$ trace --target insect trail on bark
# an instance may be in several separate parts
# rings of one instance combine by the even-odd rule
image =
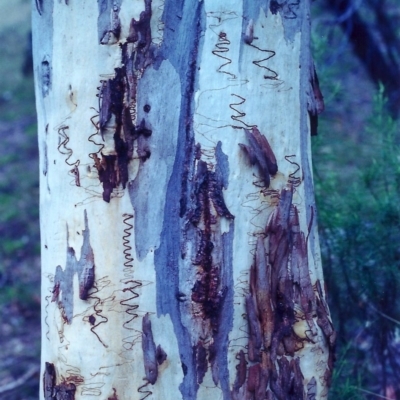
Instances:
[[[272,206],[269,203],[261,198],[260,194],[261,190],[257,192],[246,194],[245,200],[241,202],[241,206],[248,209],[251,216],[249,223],[255,228],[255,232],[263,233],[264,227],[262,224],[263,219],[262,214]],[[248,237],[248,241],[247,241],[250,246],[254,246],[256,242],[254,230],[247,233]],[[256,207],[253,206],[252,203],[261,204]]]
[[[234,96],[239,99],[239,103],[231,103],[229,104],[229,108],[238,114],[236,115],[231,115],[231,119],[244,125],[245,126],[240,126],[232,125],[233,128],[241,129],[248,128],[252,128],[257,126],[255,125],[250,125],[241,120],[243,118],[247,115],[245,114],[247,113],[239,111],[239,109],[233,106],[238,106],[242,105],[246,102],[245,98],[239,95],[232,93],[231,96]]]
[[[102,387],[106,384],[103,382],[94,382],[96,383],[91,383],[87,385],[83,385],[81,388],[80,387],[82,396],[101,396],[102,394],[102,390],[101,392]],[[91,385],[91,387],[88,386]]]
[[[144,379],[145,383],[138,388],[137,390],[140,394],[144,394],[144,397],[140,397],[142,398],[139,400],[144,400],[148,397],[152,395],[154,393],[147,387],[151,384],[150,383],[145,377]]]
[[[129,325],[133,320],[139,317],[139,316],[136,310],[139,308],[139,304],[132,304],[132,301],[138,298],[139,294],[135,290],[142,286],[142,282],[138,280],[133,280],[133,265],[132,248],[130,245],[130,237],[132,233],[133,225],[129,221],[134,218],[132,214],[123,214],[123,222],[126,226],[124,229],[123,241],[123,245],[124,249],[123,252],[125,260],[124,265],[124,274],[125,278],[120,282],[126,285],[130,286],[122,289],[123,293],[128,292],[131,294],[131,297],[120,301],[120,304],[125,307],[126,307],[125,311],[129,316],[129,320],[124,322],[123,327],[129,330],[134,330]]]
[[[128,351],[132,351],[135,345],[141,341],[141,333],[136,334],[138,335],[133,335],[123,338],[122,341],[124,350],[128,352]]]
[[[124,300],[121,300],[120,303],[122,306],[126,307],[125,311],[131,318],[127,321],[124,322],[123,327],[129,330],[133,330],[135,329],[128,326],[133,320],[139,317],[139,316],[136,310],[139,308],[139,305],[130,303],[133,300],[137,299],[140,295],[134,290],[142,286],[141,282],[137,280],[128,280],[124,282],[127,284],[131,284],[131,286],[123,289],[122,292],[130,292],[131,295],[132,296]]]
[[[129,269],[127,271],[131,272],[131,270],[133,267],[132,263],[134,259],[133,258],[131,253],[132,249],[130,245],[131,230],[133,229],[133,225],[127,221],[133,219],[133,215],[131,214],[123,214],[123,222],[127,227],[123,230],[124,234],[122,238],[123,240],[123,245],[124,249],[123,252],[125,259],[124,266]]]
[[[237,278],[237,282],[234,286],[235,290],[235,297],[240,297],[241,299],[247,295],[249,291],[248,284],[249,286],[249,274],[248,270],[243,270],[239,271],[239,277]]]
[[[137,103],[135,98],[130,104],[129,107],[128,106],[130,116],[133,123],[136,123],[137,119]],[[135,78],[136,80],[136,77]]]
[[[238,329],[241,334],[241,336],[236,337],[229,340],[228,343],[228,347],[229,349],[234,348],[239,348],[244,351],[244,352],[247,356],[248,352],[248,343],[249,337],[248,324],[247,317],[245,313],[242,314],[243,322],[239,327]],[[241,343],[235,344],[237,343],[235,342],[243,342]]]
[[[69,137],[65,132],[65,130],[69,129],[69,127],[64,125],[58,129],[58,134],[60,138],[61,141],[58,146],[57,149],[62,155],[66,155],[65,163],[69,166],[76,167],[78,167],[80,163],[79,159],[73,163],[69,162],[69,160],[72,156],[73,155],[73,151],[71,148],[67,147],[67,145],[69,141]],[[61,148],[65,149],[65,151],[62,151]]]
[[[297,156],[294,154],[292,155],[287,155],[284,157],[286,161],[287,161],[291,164],[296,167],[295,171],[289,174],[289,176],[288,183],[294,187],[295,188],[299,187],[301,185],[302,179],[301,177],[295,175],[300,171],[301,168],[300,165],[296,162],[290,159]]]
[[[91,122],[95,128],[96,130],[97,131],[88,137],[88,141],[94,144],[95,145],[100,147],[98,151],[94,153],[90,153],[89,156],[90,158],[94,159],[94,154],[98,154],[102,151],[105,146],[103,143],[98,143],[94,140],[94,136],[100,135],[100,133],[99,122],[96,123],[93,121],[94,119],[99,117],[99,114],[97,114],[90,118]],[[97,112],[93,107],[90,108]]]
[[[276,52],[272,50],[264,49],[261,48],[251,43],[246,43],[250,46],[261,52],[270,54],[268,56],[262,59],[258,60],[253,60],[252,63],[258,67],[262,69],[264,69],[271,75],[264,75],[264,79],[275,80],[277,80],[278,76],[278,73],[274,70],[265,66],[260,64],[262,63],[269,60],[275,56]]]
[[[50,327],[48,321],[48,308],[50,304],[50,300],[48,300],[52,297],[49,295],[47,296],[45,296],[45,315],[44,322],[47,327],[45,335],[48,341],[50,341],[49,332],[50,334]]]
[[[229,76],[230,76],[230,80],[232,80],[236,79],[236,75],[228,71],[223,70],[223,68],[232,63],[232,59],[228,57],[227,58],[224,54],[229,52],[229,47],[231,43],[229,39],[228,38],[226,33],[221,31],[218,35],[218,41],[215,45],[216,49],[212,50],[212,54],[226,61],[218,67],[217,72],[225,74]]]
[[[153,44],[160,47],[163,41],[163,33],[165,29],[165,21],[164,23],[162,19],[162,15],[164,10],[165,3],[165,0],[160,0],[160,4],[157,8],[161,16],[161,17],[157,18],[157,30],[156,34],[152,39],[152,44]]]
[[[88,320],[91,325],[90,331],[94,334],[102,345],[106,348],[108,348],[108,344],[107,346],[100,337],[95,330],[100,325],[108,322],[108,318],[105,316],[101,314],[103,310],[102,307],[100,310],[99,305],[102,305],[103,302],[100,297],[96,296],[93,295],[97,293],[101,290],[97,287],[97,282],[95,282],[92,289],[93,291],[88,295],[88,299],[94,299],[95,301],[93,308],[96,316],[102,318],[102,320],[101,321],[96,323],[97,320],[96,317],[92,316]]]

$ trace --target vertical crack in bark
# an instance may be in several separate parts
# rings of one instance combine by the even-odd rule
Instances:
[[[83,231],[83,243],[81,249],[81,256],[78,262],[76,258],[74,249],[70,247],[67,240],[67,258],[64,271],[60,265],[57,266],[54,281],[53,294],[52,301],[56,301],[61,312],[63,318],[66,323],[71,324],[73,316],[73,303],[74,299],[73,286],[73,276],[78,273],[79,285],[79,298],[82,300],[87,300],[89,296],[89,290],[94,286],[95,272],[94,254],[90,242],[90,235],[86,210],[84,215],[85,221],[85,228]]]
[[[257,399],[266,398],[282,400],[293,399],[304,399],[306,395],[303,382],[304,378],[300,368],[300,358],[295,354],[304,347],[303,341],[313,342],[318,333],[314,320],[316,320],[328,342],[330,354],[325,378],[328,382],[332,369],[335,335],[320,283],[316,282],[316,293],[312,286],[308,264],[307,241],[304,234],[300,229],[299,217],[297,207],[292,204],[293,186],[281,190],[279,202],[269,219],[265,231],[265,236],[260,236],[257,241],[254,260],[250,273],[250,292],[246,298],[246,308],[249,334],[247,359],[250,364],[245,382],[242,371],[245,364],[244,354],[238,353],[239,363],[237,367],[238,373],[232,392],[233,399]],[[295,330],[295,324],[301,320],[306,321],[308,328],[303,336],[299,337]],[[308,394],[314,390],[312,383],[307,389]]]
[[[307,89],[307,108],[310,120],[310,132],[312,136],[317,135],[318,123],[318,115],[324,111],[324,102],[322,93],[319,86],[319,82],[315,66],[313,60],[310,60],[309,67],[309,86]]]
[[[218,218],[224,217],[228,219],[233,219],[232,215],[227,208],[223,199],[221,183],[217,181],[215,173],[208,170],[205,162],[200,160],[197,165],[195,181],[194,198],[194,206],[189,213],[189,221],[197,228],[198,236],[197,250],[193,264],[198,267],[198,278],[193,287],[191,300],[201,305],[200,310],[201,317],[210,321],[212,330],[217,332],[221,303],[224,298],[227,288],[221,286],[220,273],[221,265],[215,264],[213,258],[214,242],[216,233],[212,226],[216,224]],[[217,247],[216,252],[220,251]]]
[[[195,146],[195,161],[189,165],[194,169],[187,174],[194,177],[188,186],[189,204],[184,220],[185,220],[182,245],[183,268],[189,269],[185,272],[194,278],[194,283],[187,297],[183,297],[181,308],[183,317],[190,320],[193,325],[192,340],[196,343],[192,350],[196,361],[197,377],[197,382],[201,384],[210,364],[212,377],[215,384],[229,387],[224,375],[224,362],[226,349],[221,346],[228,338],[221,318],[224,307],[232,307],[226,303],[229,289],[227,280],[229,263],[225,263],[223,255],[226,250],[221,227],[222,218],[232,221],[234,217],[229,211],[225,203],[222,192],[228,167],[219,142],[216,151],[216,162],[212,167],[201,159],[201,149],[200,145]],[[181,282],[183,289],[186,283]],[[222,166],[217,166],[220,161]]]

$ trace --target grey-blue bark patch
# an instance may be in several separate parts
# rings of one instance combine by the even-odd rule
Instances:
[[[146,378],[149,383],[154,384],[157,380],[158,375],[157,354],[156,346],[154,341],[151,324],[150,318],[147,312],[142,321],[142,346],[144,365]]]
[[[269,4],[270,0],[244,0],[243,3],[243,34],[245,31],[246,27],[250,20],[256,21],[258,18],[261,10],[263,10],[266,15],[268,14]]]
[[[197,59],[201,42],[201,35],[204,28],[204,16],[203,3],[196,0],[185,1],[181,0],[166,0],[164,5],[163,22],[165,23],[164,40],[159,52],[158,67],[163,59],[167,59],[178,73],[181,87],[180,112],[177,118],[179,122],[177,147],[173,169],[168,185],[166,195],[166,205],[164,212],[160,246],[155,253],[156,282],[157,286],[157,308],[158,314],[169,314],[174,327],[174,331],[177,338],[184,377],[180,389],[183,400],[195,400],[198,388],[197,375],[197,368],[195,360],[195,351],[190,340],[190,334],[182,324],[179,303],[179,261],[181,256],[179,245],[182,233],[179,215],[186,189],[182,179],[188,169],[187,164],[192,160],[193,142],[193,129],[192,125],[193,107],[193,96],[196,85]],[[166,83],[161,81],[160,89]]]
[[[229,166],[228,157],[222,150],[222,143],[219,141],[217,144],[215,155],[216,159],[216,174],[224,189],[227,189],[228,185],[229,177]]]
[[[302,0],[270,0],[270,10],[273,15],[278,13],[281,15],[284,28],[285,36],[286,40],[292,42],[294,39],[296,32],[300,31],[301,25],[301,21],[300,14],[302,5],[300,4]]]
[[[171,176],[174,159],[176,153],[179,124],[179,117],[181,102],[180,81],[178,75],[169,62],[165,60],[157,71],[149,67],[138,84],[137,109],[138,120],[145,120],[147,126],[151,127],[152,135],[146,142],[151,155],[149,159],[141,163],[137,177],[128,185],[129,194],[135,213],[135,239],[136,251],[139,259],[143,259],[151,248],[158,248],[163,221],[159,218],[165,206],[167,186]],[[168,82],[168,90],[161,90],[163,82]]]
[[[98,20],[98,38],[100,44],[113,44],[112,34],[114,37],[117,41],[119,38],[120,28],[119,13],[122,0],[98,0],[98,7],[99,11]]]
[[[82,233],[83,235],[83,243],[81,249],[81,256],[78,261],[75,255],[75,250],[69,244],[67,239],[67,255],[64,271],[60,265],[57,266],[54,281],[53,296],[52,301],[57,301],[64,320],[70,325],[73,317],[73,302],[74,298],[73,283],[73,278],[76,272],[79,280],[79,298],[85,301],[88,297],[88,291],[93,287],[95,270],[93,249],[90,244],[90,234],[88,224],[87,215],[85,209],[85,228]]]
[[[315,240],[315,235],[317,228],[317,223],[316,209],[313,186],[311,168],[308,154],[309,150],[308,144],[310,134],[308,126],[308,119],[309,117],[307,105],[311,87],[310,82],[310,68],[312,61],[309,45],[310,41],[310,29],[309,20],[306,18],[308,9],[303,2],[301,12],[305,15],[299,15],[303,25],[301,28],[302,32],[301,38],[300,57],[300,94],[299,92],[301,112],[300,113],[300,143],[301,165],[303,170],[305,198],[307,203],[305,207],[307,223],[311,223],[311,230],[308,234],[309,245],[314,258],[319,252],[318,244]]]

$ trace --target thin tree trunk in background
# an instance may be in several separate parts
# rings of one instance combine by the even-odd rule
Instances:
[[[309,51],[309,2],[245,0],[145,0],[51,1],[35,0],[33,14],[33,40],[41,166],[41,201],[43,326],[41,399],[281,399],[325,399],[332,368],[334,336],[324,293],[311,173],[310,132],[315,130],[316,115],[323,107]]]

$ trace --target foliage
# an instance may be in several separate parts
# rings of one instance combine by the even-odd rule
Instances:
[[[0,25],[0,73],[3,78],[0,83],[0,271],[0,345],[2,349],[0,359],[0,388],[17,378],[24,377],[27,371],[32,371],[22,385],[6,392],[1,392],[0,397],[5,400],[32,400],[37,398],[39,377],[38,372],[40,348],[40,278],[39,257],[38,182],[38,157],[36,133],[33,81],[28,62],[30,1],[20,0],[13,2],[0,2],[0,14],[5,16]]]
[[[326,282],[329,289],[331,309],[334,321],[339,333],[339,358],[334,376],[332,392],[333,398],[350,398],[349,391],[354,390],[354,396],[361,395],[361,389],[383,395],[389,386],[399,388],[397,376],[400,372],[400,343],[396,343],[396,329],[400,322],[400,306],[397,300],[400,282],[400,206],[399,202],[400,188],[400,137],[399,124],[391,118],[387,110],[383,87],[381,87],[373,100],[373,112],[364,130],[362,144],[358,143],[359,155],[364,156],[360,163],[346,172],[346,164],[334,169],[326,159],[321,142],[315,146],[316,193],[319,210],[319,223]],[[348,140],[344,145],[355,146]]]
[[[0,233],[2,239],[0,243],[0,307],[10,302],[17,302],[24,308],[29,307],[38,311],[38,303],[32,300],[37,290],[40,278],[37,259],[39,252],[38,193],[38,158],[32,73],[28,70],[23,73],[28,60],[26,51],[29,51],[29,2],[24,1],[18,4],[19,8],[5,3],[0,4],[0,11],[9,17],[0,25],[0,51],[2,55],[0,62],[0,72],[4,78],[0,83]]]

